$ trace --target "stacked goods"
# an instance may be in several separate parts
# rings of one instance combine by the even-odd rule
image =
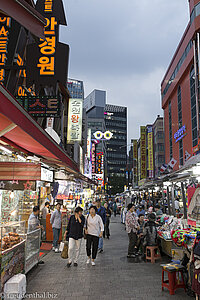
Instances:
[[[9,232],[9,235],[8,236],[4,236],[2,239],[2,250],[6,250],[13,247],[15,245],[19,243],[20,243],[21,239],[19,235],[19,234],[13,232]]]

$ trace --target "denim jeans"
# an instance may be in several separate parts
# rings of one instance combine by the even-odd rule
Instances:
[[[99,249],[103,249],[103,237],[101,238],[99,238],[99,242],[98,247]]]
[[[54,228],[53,229],[53,247],[58,248],[58,242],[60,233],[60,229]]]

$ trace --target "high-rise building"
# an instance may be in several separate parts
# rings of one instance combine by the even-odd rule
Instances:
[[[104,139],[96,139],[95,134],[99,132],[103,134],[105,133],[106,129],[105,127],[104,110],[106,102],[106,92],[101,90],[93,90],[84,100],[84,109],[86,110],[87,120],[87,125],[90,130],[91,128],[92,151],[92,160],[93,167],[92,169],[93,177],[95,176],[103,181],[105,177],[105,172],[104,174],[106,159],[106,143]]]
[[[83,81],[72,79],[68,79],[67,86],[68,89],[71,96],[71,98],[84,99],[84,88]]]
[[[111,177],[116,176],[126,178],[127,158],[127,108],[125,107],[107,104],[105,107],[105,120],[106,130],[110,131],[113,135],[111,139],[107,141],[106,146],[107,144],[107,173],[108,181]]]
[[[177,162],[174,166],[173,170],[177,170],[180,166],[184,165],[187,158],[194,154],[200,153],[200,141],[199,102],[199,82],[200,78],[199,74],[200,62],[199,46],[200,18],[200,0],[189,0],[190,14],[190,18],[182,37],[172,58],[161,84],[162,106],[164,113],[165,146],[165,161],[167,165],[173,157]]]
[[[165,162],[165,157],[164,138],[164,122],[163,117],[162,117],[158,115],[152,127],[153,127],[153,131],[154,147],[154,172],[155,178],[158,178],[160,175],[160,168]]]

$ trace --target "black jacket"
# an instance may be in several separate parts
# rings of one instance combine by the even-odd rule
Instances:
[[[83,237],[83,230],[85,222],[85,217],[83,216],[81,216],[81,223],[79,223],[78,218],[76,221],[75,215],[72,215],[69,220],[69,222],[67,228],[67,238],[72,238],[76,240],[77,240]]]

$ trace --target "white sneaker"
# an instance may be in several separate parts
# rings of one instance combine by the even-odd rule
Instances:
[[[88,258],[86,263],[89,264],[91,260],[91,258]]]
[[[93,260],[91,264],[93,265],[91,266],[95,266],[95,262]]]
[[[55,253],[58,253],[59,251],[59,249],[57,247],[55,250]]]
[[[52,247],[52,251],[55,251],[55,247]]]

